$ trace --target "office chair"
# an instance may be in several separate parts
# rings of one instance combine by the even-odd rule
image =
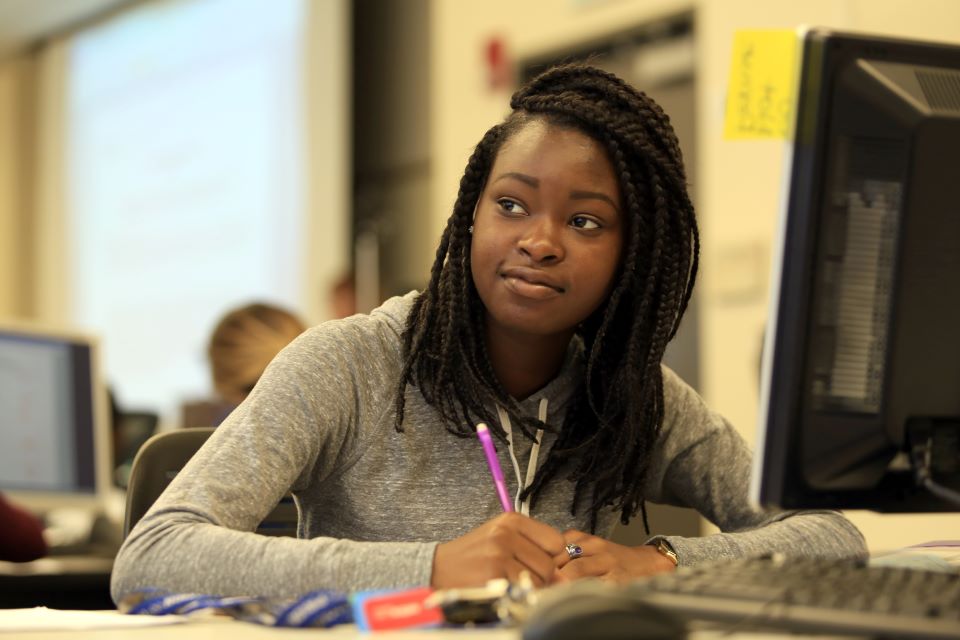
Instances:
[[[177,474],[214,431],[213,427],[193,427],[161,432],[148,439],[139,450],[133,462],[128,483],[123,531],[124,540],[133,527],[152,505]],[[288,493],[258,527],[257,532],[266,535],[297,537],[298,512],[292,498]]]
[[[159,420],[158,414],[152,412],[138,411],[121,411],[115,407],[113,417],[113,458],[114,462],[113,477],[113,484],[123,489],[127,488],[133,460],[136,454],[146,441],[156,433]]]

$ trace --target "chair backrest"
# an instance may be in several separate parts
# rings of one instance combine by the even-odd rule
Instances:
[[[123,532],[124,539],[177,474],[214,431],[212,427],[195,427],[162,432],[154,435],[143,444],[133,461],[128,484]],[[292,498],[288,493],[278,504],[257,529],[260,534],[296,537],[298,516],[297,510]]]

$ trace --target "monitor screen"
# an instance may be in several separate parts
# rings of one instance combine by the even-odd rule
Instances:
[[[960,46],[813,30],[803,33],[795,134],[789,166],[764,352],[758,456],[753,479],[753,497],[761,504],[790,508],[825,507],[901,512],[959,510],[960,468]]]
[[[97,375],[96,345],[91,338],[32,327],[0,326],[0,482],[0,491],[11,496],[26,507],[39,511],[58,506],[92,506],[100,502],[109,480],[109,443],[107,439],[104,390]]]

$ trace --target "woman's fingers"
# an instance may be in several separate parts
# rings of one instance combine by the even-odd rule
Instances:
[[[554,563],[557,568],[561,569],[573,559],[579,559],[590,554],[591,539],[595,537],[581,531],[571,529],[563,533],[564,544],[560,552],[553,555]],[[571,547],[568,551],[568,545]]]
[[[592,577],[616,581],[626,581],[672,569],[663,567],[664,558],[651,546],[627,547],[578,530],[570,530],[560,533],[548,525],[519,514],[507,513],[496,517],[457,539],[438,545],[435,557],[431,584],[437,588],[484,585],[489,579],[502,578],[517,580],[525,570],[537,586]]]
[[[446,588],[483,585],[490,579],[503,578],[518,579],[521,571],[528,571],[536,584],[544,585],[552,582],[555,576],[554,556],[563,550],[564,540],[560,532],[545,524],[519,514],[507,513],[496,517],[457,539],[438,545],[435,555],[431,584],[436,588]]]
[[[491,522],[501,521],[512,527],[516,527],[517,531],[537,546],[544,552],[551,556],[560,552],[563,548],[566,541],[561,533],[549,525],[529,517],[512,513],[500,516]]]
[[[572,558],[566,553],[554,556],[557,569],[554,580],[565,581],[591,577],[596,577],[614,581],[628,581],[641,577],[672,570],[674,566],[653,547],[648,545],[629,547],[578,531],[564,531],[564,539],[570,544],[576,544],[580,549],[579,557]]]
[[[567,563],[559,572],[563,576],[564,580],[575,580],[592,577],[603,577],[610,573],[611,569],[611,559],[609,555],[603,555],[587,556],[581,557]]]

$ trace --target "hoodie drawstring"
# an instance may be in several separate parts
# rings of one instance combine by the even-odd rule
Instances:
[[[538,429],[535,435],[535,439],[532,445],[525,480],[521,478],[519,464],[514,450],[512,434],[512,426],[509,416],[505,410],[498,406],[497,410],[501,425],[507,435],[508,448],[518,484],[518,488],[515,498],[515,511],[525,515],[529,516],[529,501],[525,499],[521,501],[520,496],[532,483],[535,477],[541,441],[543,434],[543,429]],[[548,404],[548,399],[544,397],[540,399],[538,417],[542,423],[546,423]]]

